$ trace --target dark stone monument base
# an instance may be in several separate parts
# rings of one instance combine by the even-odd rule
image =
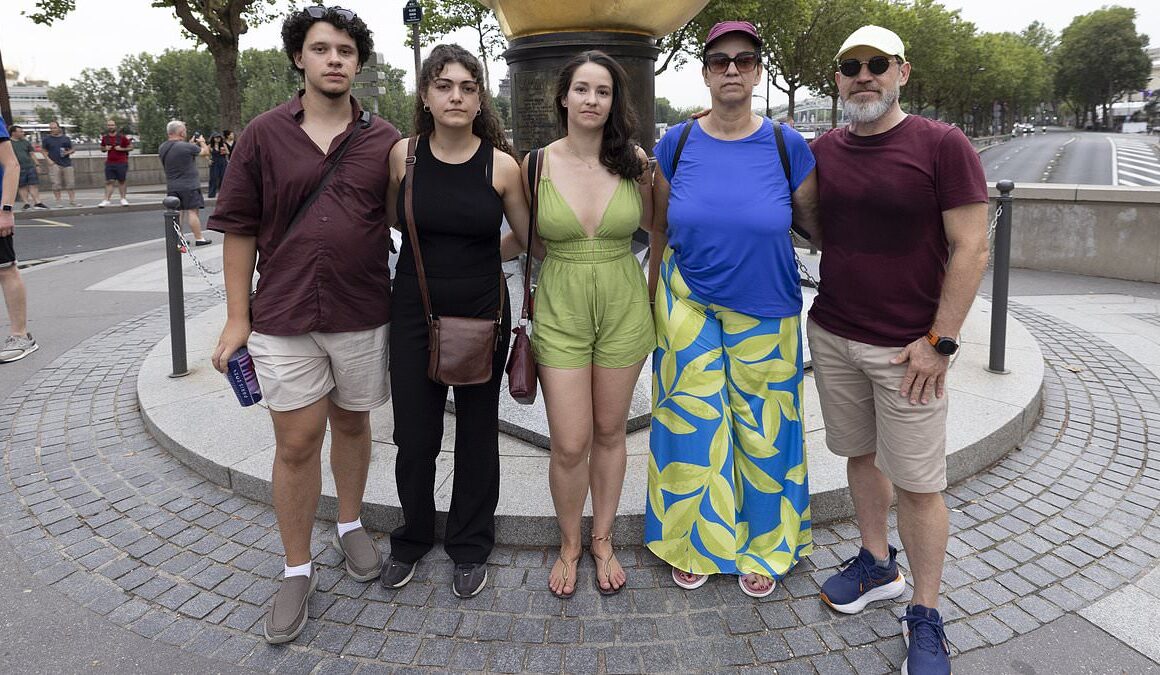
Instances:
[[[568,32],[539,35],[513,39],[504,55],[508,63],[512,90],[513,128],[516,149],[520,156],[534,148],[544,146],[563,135],[556,118],[554,95],[557,78],[562,67],[578,53],[593,49],[601,50],[613,57],[627,72],[629,80],[629,95],[638,117],[637,141],[650,153],[654,143],[654,79],[655,63],[659,50],[649,36],[614,32]]]

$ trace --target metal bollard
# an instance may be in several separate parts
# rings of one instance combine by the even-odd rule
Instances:
[[[997,184],[1000,195],[997,201],[997,208],[1001,209],[996,225],[994,246],[993,269],[992,309],[989,364],[987,370],[994,373],[1003,374],[1009,372],[1005,368],[1005,349],[1008,303],[1012,210],[1012,201],[1011,193],[1016,186],[1012,180],[1001,180]]]
[[[171,379],[188,375],[184,315],[183,283],[180,244],[178,233],[180,226],[180,202],[177,197],[167,195],[162,202],[165,208],[164,223],[169,305],[172,366]]]

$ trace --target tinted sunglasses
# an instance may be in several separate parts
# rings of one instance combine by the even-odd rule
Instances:
[[[316,20],[324,18],[328,12],[331,12],[344,20],[349,21],[353,20],[356,16],[353,11],[336,6],[327,8],[321,5],[309,5],[302,10],[311,18]]]
[[[707,54],[703,60],[704,65],[711,73],[718,74],[726,72],[731,64],[735,64],[739,73],[748,73],[753,71],[760,62],[760,56],[758,52],[746,51],[737,54],[736,56],[730,57],[723,53],[715,53]]]
[[[839,62],[838,69],[844,76],[851,77],[858,75],[864,63],[872,75],[880,75],[884,73],[888,70],[893,59],[885,56],[875,56],[866,61],[861,61],[857,59],[846,59]]]

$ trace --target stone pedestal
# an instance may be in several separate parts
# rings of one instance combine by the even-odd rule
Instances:
[[[560,32],[514,38],[504,56],[508,63],[511,83],[515,149],[521,155],[537,147],[541,147],[562,136],[564,132],[558,125],[553,98],[557,77],[564,64],[581,51],[596,49],[603,51],[618,61],[628,74],[630,98],[638,117],[637,141],[650,153],[654,143],[654,71],[659,50],[649,36],[628,33],[591,31],[587,32]]]

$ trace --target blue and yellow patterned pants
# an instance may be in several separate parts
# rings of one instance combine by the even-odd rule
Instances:
[[[655,312],[658,346],[653,357],[653,410],[644,543],[652,552],[676,568],[696,574],[736,574],[757,573],[777,579],[784,577],[800,558],[813,550],[801,406],[803,376],[799,316],[776,318],[753,317],[698,300],[682,279],[670,249],[666,249],[656,296]]]

